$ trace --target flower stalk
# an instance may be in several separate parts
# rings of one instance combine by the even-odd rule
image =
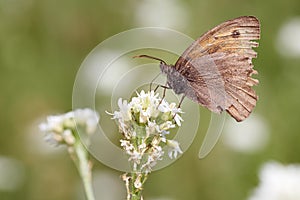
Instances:
[[[72,156],[71,157],[75,164],[77,168],[83,183],[85,192],[87,199],[88,200],[93,200],[95,199],[92,185],[92,164],[89,158],[89,155],[86,149],[81,142],[76,142],[74,145],[74,155]]]
[[[95,132],[99,119],[98,114],[93,111],[89,109],[79,109],[74,111],[63,114],[62,115],[50,116],[47,118],[47,122],[41,124],[40,127],[41,131],[45,132],[45,139],[51,144],[56,146],[61,145],[66,145],[68,149],[70,156],[77,168],[83,183],[86,196],[88,200],[95,200],[92,184],[92,163],[89,157],[89,153],[83,144],[81,140],[84,139],[88,145],[91,135]],[[79,131],[83,133],[79,137]]]

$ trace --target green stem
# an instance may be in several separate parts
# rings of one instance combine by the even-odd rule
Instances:
[[[133,172],[132,171],[131,176],[129,183],[130,199],[131,200],[143,200],[142,192],[143,190],[143,186],[147,178],[147,175],[142,173],[137,172]],[[136,188],[135,185],[135,181],[137,181],[141,183],[141,187],[140,188]]]
[[[92,180],[91,167],[90,162],[88,158],[88,153],[83,145],[79,140],[74,146],[76,157],[78,159],[73,159],[77,167],[84,185],[85,192],[87,199],[88,200],[95,200],[92,184]]]

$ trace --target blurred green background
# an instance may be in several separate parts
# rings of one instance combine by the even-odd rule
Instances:
[[[259,168],[267,161],[274,160],[284,163],[300,163],[299,105],[300,91],[300,21],[300,0],[246,1],[230,0],[226,1],[172,0],[141,0],[99,1],[67,0],[63,1],[51,0],[0,0],[0,128],[1,132],[0,149],[0,200],[49,200],[84,199],[82,186],[77,172],[64,147],[54,149],[42,140],[42,134],[38,132],[37,125],[49,114],[62,113],[72,109],[72,91],[76,73],[87,54],[100,42],[113,35],[132,28],[146,26],[165,26],[182,32],[194,38],[223,21],[243,15],[255,15],[260,19],[262,28],[260,47],[256,49],[258,56],[254,61],[255,67],[259,72],[258,78],[261,82],[256,89],[260,97],[254,113],[255,118],[246,129],[244,138],[256,132],[262,132],[264,139],[258,137],[254,144],[261,140],[265,141],[259,148],[249,151],[232,148],[223,136],[211,154],[203,160],[199,160],[197,155],[208,124],[209,117],[203,117],[203,125],[191,147],[176,163],[165,169],[152,173],[145,187],[145,199],[176,199],[239,200],[248,198],[258,183]],[[123,183],[119,178],[120,172],[112,170],[95,160],[94,167],[95,190],[97,191],[97,199],[125,199]],[[232,129],[229,122],[228,135]],[[207,111],[201,109],[206,116]]]

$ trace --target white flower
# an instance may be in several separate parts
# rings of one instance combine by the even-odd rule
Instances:
[[[178,142],[172,140],[168,144],[166,137],[170,129],[174,128],[181,125],[181,121],[183,121],[179,114],[182,113],[181,109],[177,108],[175,103],[168,104],[165,100],[160,99],[154,91],[148,92],[141,91],[129,102],[119,99],[118,103],[120,110],[114,112],[113,117],[117,122],[119,127],[119,130],[125,138],[120,140],[121,146],[125,151],[129,158],[134,170],[142,171],[146,173],[150,173],[152,169],[163,156],[164,152],[162,147],[166,144],[170,146],[169,156],[172,158],[177,158],[178,153],[182,153]]]
[[[136,113],[140,113],[139,123],[146,123],[149,118],[158,116],[159,112],[156,108],[159,102],[158,95],[159,94],[155,94],[153,91],[146,93],[143,91],[142,90],[140,94],[136,94],[139,96],[137,97],[133,97],[131,102],[130,103],[134,112]]]
[[[270,162],[265,164],[262,169],[260,173],[260,183],[258,187],[254,191],[252,195],[248,200],[299,200],[300,198],[300,165],[293,164],[285,166],[279,163],[275,162]]]
[[[42,123],[39,127],[41,131],[45,131],[46,132],[51,131],[59,133],[63,132],[63,125],[64,117],[62,116],[48,116],[47,119],[47,123]]]
[[[63,134],[62,132],[62,137],[63,137],[65,142],[69,145],[73,145],[75,142],[76,141],[74,136],[71,130],[67,129],[68,130],[64,130]]]
[[[171,103],[170,105],[171,113],[174,117],[174,119],[177,125],[180,126],[181,126],[181,121],[183,121],[183,120],[180,115],[177,114],[179,113],[183,113],[180,108],[176,107],[175,103]]]
[[[158,132],[160,132],[159,126],[157,125],[155,121],[151,122],[152,121],[148,121],[148,126],[146,128],[146,137],[149,137],[150,135],[154,135]]]
[[[181,109],[177,107],[175,103],[167,104],[169,103],[163,100],[159,106],[158,108],[161,112],[165,113],[169,113],[170,112],[173,117],[175,121],[178,126],[181,126],[181,121],[183,121],[183,120],[178,113],[183,113]]]
[[[75,121],[81,125],[87,126],[86,127],[86,132],[87,134],[91,134],[94,133],[97,127],[99,121],[99,117],[98,113],[90,109],[86,108],[87,109],[78,109],[74,111],[74,117]]]
[[[183,119],[181,118],[182,117],[177,114],[175,114],[174,119],[177,125],[180,126],[181,126],[181,121],[183,121]]]
[[[163,155],[164,155],[164,152],[161,146],[154,146],[152,150],[153,150],[153,152],[150,157],[155,161],[161,160]]]
[[[71,115],[68,116],[68,114],[73,113],[71,114],[75,114],[72,112],[67,113],[64,117],[65,118],[63,122],[64,129],[75,129],[76,127],[76,121],[74,120],[74,116],[71,117]]]
[[[134,149],[133,151],[127,151],[127,152],[130,156],[131,157],[127,160],[132,161],[133,161],[134,164],[140,164],[141,158],[142,160],[142,155],[143,155],[142,153],[137,151],[137,150]]]
[[[140,189],[141,189],[142,185],[141,180],[142,176],[140,173],[134,182],[134,184],[135,188]]]
[[[147,121],[148,118],[149,120],[150,114],[145,111],[141,110],[140,112],[140,116],[139,121],[141,123],[146,123]]]
[[[118,101],[118,105],[120,109],[120,112],[116,112],[113,114],[117,114],[117,117],[115,118],[122,118],[123,121],[128,121],[132,119],[132,117],[130,111],[131,108],[130,105],[128,105],[126,100],[122,101],[121,97]]]
[[[41,131],[46,133],[45,140],[52,144],[56,145],[61,144],[74,145],[76,138],[73,133],[76,132],[76,125],[82,127],[87,135],[94,133],[96,129],[99,119],[99,115],[95,112],[90,109],[78,109],[64,114],[53,116],[48,116],[46,122],[39,125]]]
[[[50,145],[57,146],[61,143],[63,143],[63,139],[62,135],[58,134],[54,132],[46,132],[45,137],[44,135],[44,140],[50,144]]]
[[[178,153],[181,154],[183,153],[182,150],[181,150],[178,142],[174,140],[167,140],[167,144],[170,148],[168,152],[168,154],[171,159],[176,158],[177,158]]]
[[[159,126],[159,128],[161,131],[166,130],[168,130],[172,128],[175,128],[175,123],[174,125],[171,121],[167,121],[163,123]]]
[[[145,171],[145,173],[149,173],[151,172],[153,167],[157,164],[157,161],[162,160],[162,158],[164,154],[164,152],[161,146],[153,146],[151,149],[150,154],[149,152],[148,157],[146,163],[144,163],[141,167],[141,169]]]
[[[129,142],[131,141],[123,140],[121,138],[120,143],[121,141],[121,146],[124,147],[125,150],[129,152],[132,152],[130,151],[134,150],[134,146]]]

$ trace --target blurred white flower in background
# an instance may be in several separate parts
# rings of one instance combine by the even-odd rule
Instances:
[[[262,117],[258,115],[253,113],[249,118],[242,122],[237,122],[232,119],[226,121],[225,128],[224,126],[223,142],[231,148],[236,151],[246,153],[251,153],[256,152],[264,148],[268,142],[269,136],[269,130],[268,126],[265,121]]]
[[[66,150],[62,147],[64,146],[58,146],[57,148],[53,148],[53,146],[49,145],[45,145],[46,135],[47,134],[41,134],[41,131],[39,127],[40,124],[43,123],[46,116],[43,116],[35,120],[30,124],[28,126],[26,132],[27,133],[23,135],[26,136],[25,142],[26,140],[26,147],[30,154],[35,155],[42,155],[59,154],[64,152]]]
[[[74,118],[77,125],[85,126],[86,130],[85,130],[87,134],[91,134],[95,133],[99,120],[99,114],[91,109],[86,108],[84,109],[78,109],[74,111],[73,112]]]
[[[291,164],[285,166],[279,163],[275,162],[269,162],[262,167],[261,171],[259,176],[260,182],[257,188],[253,191],[252,195],[248,200],[300,200],[300,164]]]
[[[95,133],[99,120],[99,114],[93,110],[86,108],[84,109],[77,109],[60,115],[48,116],[46,122],[41,123],[39,127],[41,131],[45,133],[45,138],[48,142],[57,146],[67,145],[69,154],[77,168],[83,183],[86,196],[87,199],[94,199],[93,189],[91,179],[92,181],[92,162],[90,158],[89,153],[84,144],[89,145],[91,140],[91,136]]]
[[[0,191],[13,191],[18,190],[22,185],[23,187],[25,176],[25,172],[24,165],[20,162],[12,158],[7,157],[3,156],[0,156]]]
[[[75,141],[75,137],[79,137],[75,133],[76,128],[83,128],[84,132],[88,135],[90,135],[94,133],[96,129],[99,119],[99,114],[94,111],[90,109],[86,108],[87,109],[78,109],[64,114],[51,116],[47,116],[47,122],[41,123],[39,127],[41,131],[45,133],[45,140],[54,145],[65,144],[70,146],[74,145]]]
[[[188,22],[188,11],[185,7],[182,1],[174,0],[143,0],[137,2],[137,6],[135,16],[136,21],[138,26],[148,26],[165,27],[178,29],[182,29],[186,27]]]
[[[276,45],[278,52],[282,55],[289,58],[292,57],[300,57],[300,17],[295,17],[285,22],[281,27],[278,34]]]

